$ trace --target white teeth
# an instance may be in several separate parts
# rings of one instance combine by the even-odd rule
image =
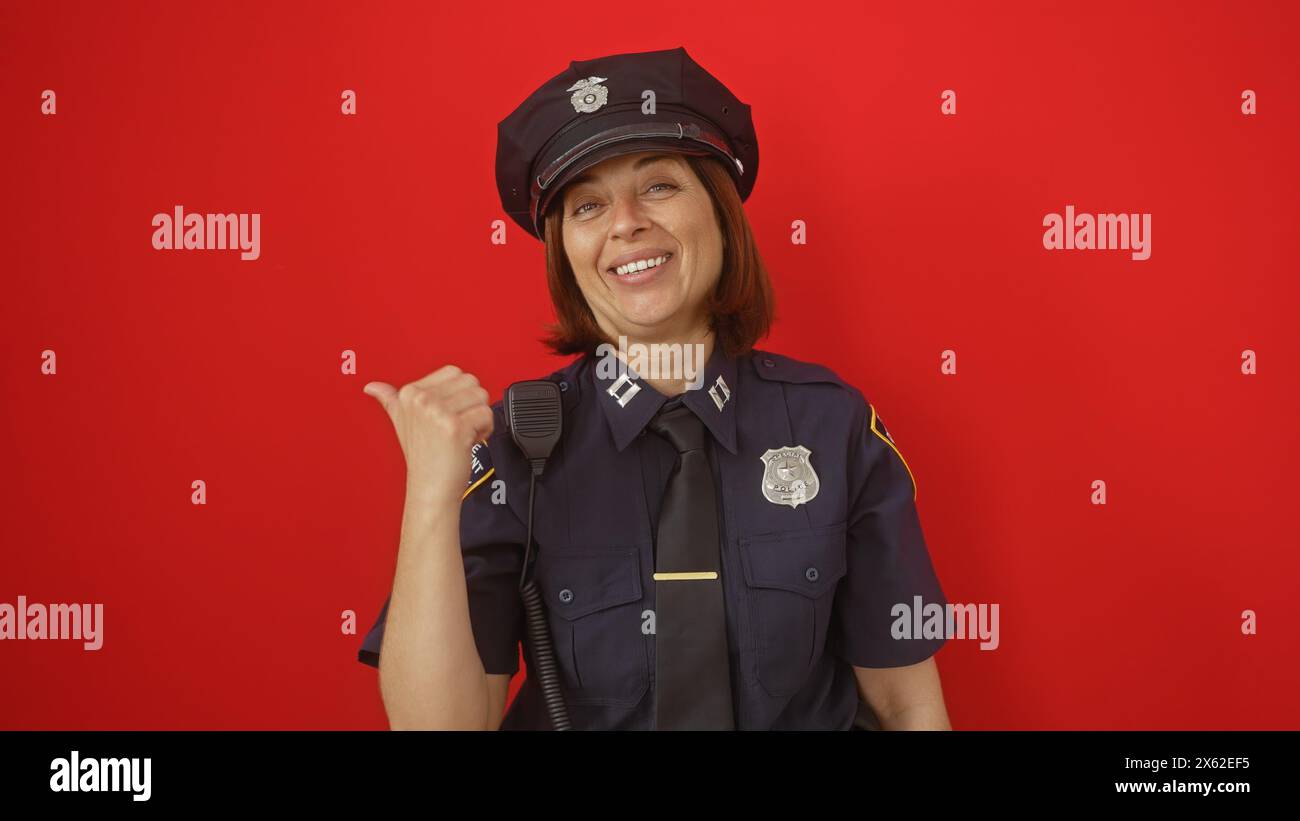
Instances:
[[[671,254],[666,255],[644,260],[640,260],[615,268],[617,275],[622,275],[636,271],[642,271],[662,264],[670,258]]]

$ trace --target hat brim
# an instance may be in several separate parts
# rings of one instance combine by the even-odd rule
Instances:
[[[715,156],[722,160],[733,176],[737,176],[736,160],[723,138],[712,129],[693,121],[646,123],[643,119],[640,123],[609,128],[591,135],[565,154],[551,161],[551,165],[560,167],[544,169],[533,177],[533,184],[537,190],[532,217],[536,235],[541,238],[544,215],[551,204],[568,183],[588,169],[608,159],[632,153],[650,150],[659,150],[695,156]]]

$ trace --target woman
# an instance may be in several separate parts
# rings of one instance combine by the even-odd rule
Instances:
[[[582,355],[553,375],[563,402],[563,435],[536,485],[533,576],[540,589],[568,719],[579,729],[847,729],[876,722],[884,728],[948,728],[934,656],[944,638],[897,638],[895,605],[945,604],[917,520],[912,476],[870,402],[825,367],[753,349],[772,321],[772,293],[741,204],[754,185],[758,149],[748,108],[679,48],[577,62],[538,89],[499,128],[497,175],[505,211],[546,245],[548,280],[558,319],[549,342],[557,353]],[[374,381],[364,387],[389,412],[408,465],[406,506],[392,594],[361,648],[360,660],[378,666],[384,702],[393,728],[550,728],[528,641],[529,675],[507,715],[502,715],[525,626],[518,588],[527,536],[530,466],[505,430],[503,411],[471,375],[449,365],[399,389]],[[463,464],[455,453],[472,454],[468,487]]]

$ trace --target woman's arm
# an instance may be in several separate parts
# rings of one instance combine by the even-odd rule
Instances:
[[[465,483],[466,464],[450,454],[469,454],[474,441],[486,441],[495,424],[487,393],[473,376],[450,364],[399,389],[383,382],[370,382],[362,389],[379,401],[393,422],[407,465],[406,493],[398,556],[380,653],[379,672],[382,696],[392,729],[494,729],[500,724],[499,680],[491,690],[475,641],[469,610],[468,591],[460,540],[460,509]]]
[[[884,730],[951,730],[942,692],[940,680],[935,659],[931,657],[922,662],[904,667],[876,668],[853,667],[861,698],[874,713]]]
[[[487,679],[472,633],[464,568],[459,541],[459,509],[455,506],[435,506],[407,493],[396,571],[380,656],[379,677],[382,696],[392,729],[494,729],[501,722],[499,711],[492,721]]]

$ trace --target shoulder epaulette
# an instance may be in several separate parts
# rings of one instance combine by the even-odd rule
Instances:
[[[752,353],[751,361],[758,376],[766,380],[795,383],[805,383],[828,382],[847,388],[852,387],[830,368],[819,364],[802,361],[778,354],[755,349]]]

